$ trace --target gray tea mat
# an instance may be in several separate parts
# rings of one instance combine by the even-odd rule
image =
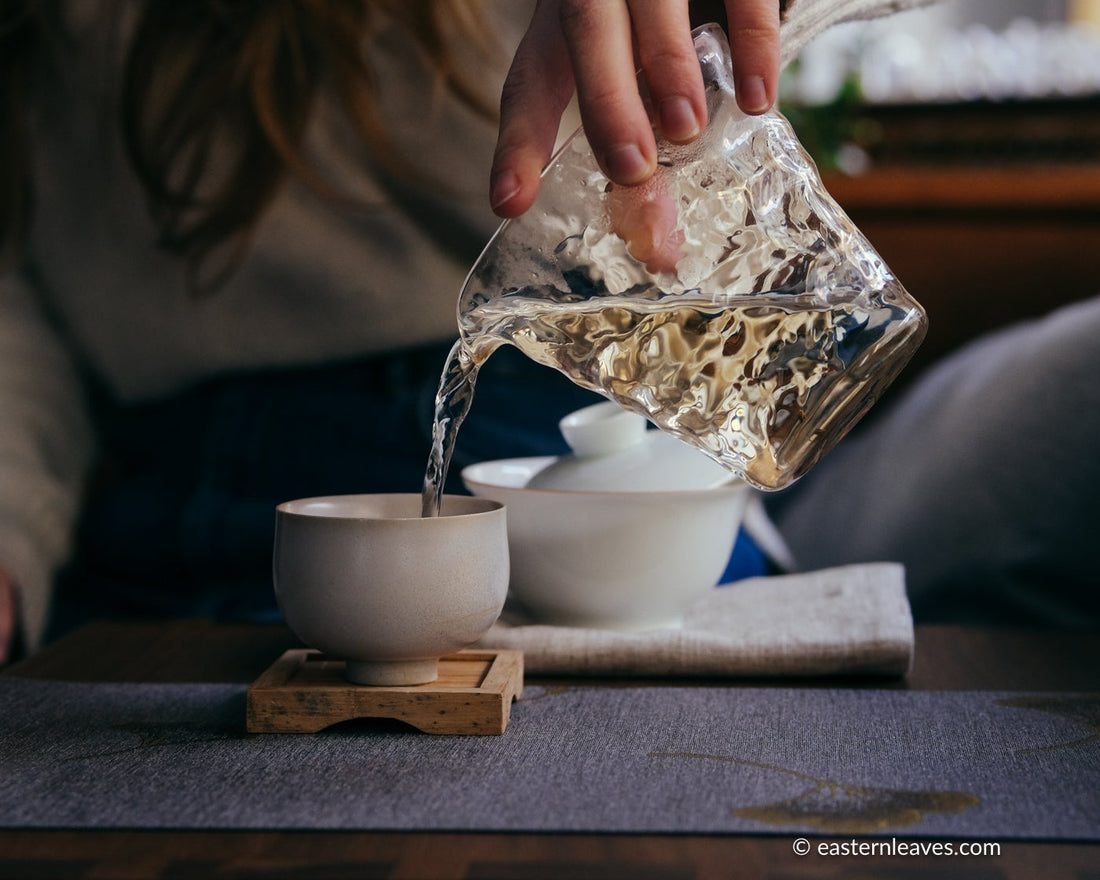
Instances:
[[[1100,696],[703,686],[543,686],[529,681],[504,735],[497,737],[432,736],[358,721],[316,734],[245,734],[243,685],[78,685],[1,677],[0,682],[0,826],[14,828],[348,829],[878,835],[909,838],[1100,840]]]

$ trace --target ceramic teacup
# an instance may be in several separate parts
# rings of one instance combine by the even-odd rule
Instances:
[[[287,624],[305,644],[346,662],[346,678],[358,684],[385,686],[424,684],[437,679],[438,658],[476,642],[491,626],[502,610],[508,587],[509,565],[505,512],[502,503],[482,498],[443,496],[440,517],[420,517],[420,495],[384,494],[331,496],[290,501],[277,506],[273,568],[276,596]]]

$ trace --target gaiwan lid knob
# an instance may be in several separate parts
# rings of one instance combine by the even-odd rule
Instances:
[[[672,436],[657,430],[649,430],[647,420],[642,416],[623,409],[613,402],[604,402],[580,409],[560,419],[559,427],[573,454],[559,457],[530,478],[527,487],[579,491],[675,491],[708,489],[729,483],[737,478],[733,474],[698,450]]]

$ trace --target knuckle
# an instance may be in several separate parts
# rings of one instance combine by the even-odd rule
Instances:
[[[558,8],[559,22],[564,32],[571,33],[587,30],[593,24],[602,8],[606,5],[604,0],[562,0]]]
[[[729,36],[739,44],[747,42],[764,45],[779,40],[779,29],[778,24],[758,24],[754,23],[732,27]]]
[[[695,56],[688,57],[679,46],[665,43],[654,46],[643,46],[640,52],[642,61],[645,66],[659,67],[663,69],[672,69],[687,68],[689,64],[695,64]]]
[[[529,85],[531,79],[527,65],[514,65],[502,87],[500,98],[501,113],[520,108],[524,102],[529,91]]]

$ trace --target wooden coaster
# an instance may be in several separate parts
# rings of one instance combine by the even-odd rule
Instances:
[[[440,658],[438,681],[423,685],[400,687],[380,687],[352,684],[343,677],[344,663],[307,648],[289,650],[251,685],[247,693],[247,730],[252,733],[294,732],[312,733],[339,722],[360,718],[395,718],[429,734],[502,735],[507,725],[513,700],[521,694],[523,681],[523,652],[468,649]]]

